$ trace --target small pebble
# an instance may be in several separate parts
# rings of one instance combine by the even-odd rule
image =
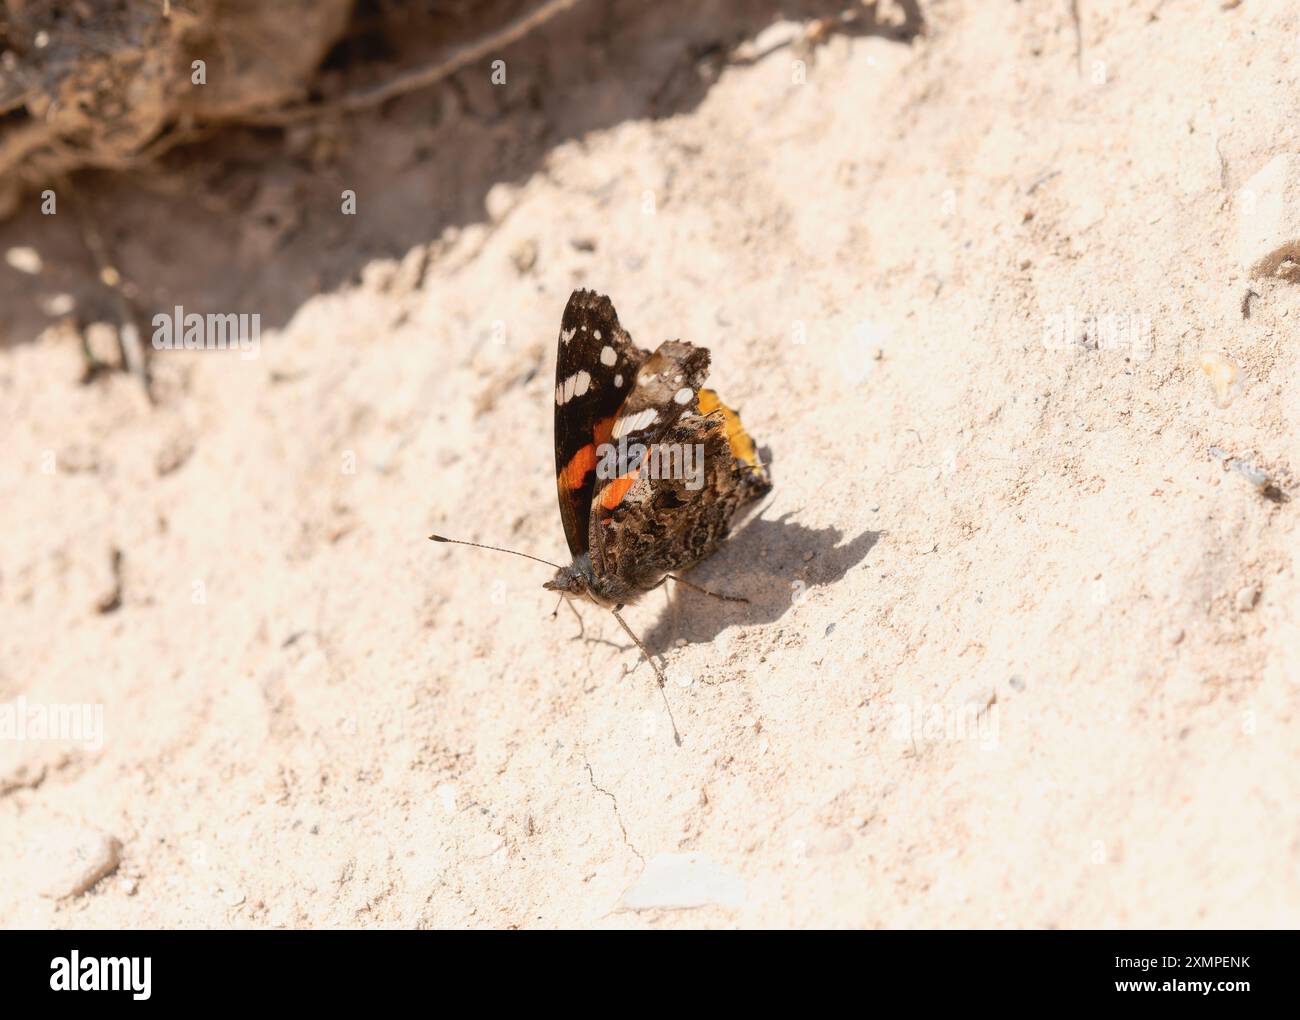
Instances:
[[[184,465],[194,451],[194,442],[192,438],[183,434],[176,434],[163,441],[155,457],[155,473],[161,477],[171,474]]]
[[[1238,208],[1238,252],[1243,266],[1252,279],[1274,275],[1288,259],[1292,260],[1300,242],[1300,154],[1284,151],[1248,179],[1238,193],[1241,197]]]
[[[40,255],[34,248],[23,246],[16,246],[8,249],[6,253],[6,261],[10,267],[20,272],[31,275],[36,275],[42,272],[43,266],[43,261]]]
[[[1234,601],[1237,611],[1242,612],[1247,612],[1252,610],[1255,606],[1259,598],[1260,592],[1258,588],[1254,585],[1247,585],[1239,590],[1236,594]]]
[[[76,299],[70,294],[61,292],[56,294],[42,297],[38,299],[42,312],[51,317],[61,317],[70,313],[76,309]]]
[[[522,241],[514,248],[511,254],[512,261],[518,273],[522,275],[531,271],[536,265],[540,248],[536,240],[530,238]]]
[[[1271,483],[1271,476],[1257,467],[1251,462],[1238,458],[1228,461],[1229,466],[1257,489],[1263,490]]]
[[[744,882],[736,872],[711,860],[701,853],[660,853],[647,862],[639,877],[623,895],[621,905],[629,910],[659,910],[686,909],[709,906],[737,909],[745,905],[746,895]]]
[[[516,202],[516,189],[510,185],[503,182],[498,182],[489,189],[484,199],[485,209],[491,221],[497,223],[504,219]]]
[[[1243,386],[1242,375],[1240,367],[1225,355],[1216,351],[1203,351],[1199,362],[1201,369],[1209,379],[1214,394],[1216,406],[1224,409],[1231,404],[1232,400],[1242,392]]]
[[[115,837],[90,829],[62,830],[48,833],[37,849],[37,859],[40,871],[36,886],[41,895],[53,899],[65,899],[78,896],[88,891],[100,880],[116,870],[120,862],[121,844]]]

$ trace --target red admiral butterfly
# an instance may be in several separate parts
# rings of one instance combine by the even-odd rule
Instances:
[[[555,390],[554,441],[560,514],[573,562],[567,566],[553,565],[557,574],[543,586],[571,600],[585,599],[610,610],[648,660],[662,690],[665,677],[618,611],[670,579],[711,597],[740,602],[748,600],[707,591],[676,576],[712,554],[727,535],[736,512],[771,490],[771,480],[738,416],[703,385],[710,363],[709,350],[678,340],[664,341],[653,354],[636,346],[621,325],[609,298],[584,289],[572,293],[564,312],[559,335]],[[432,540],[514,552],[431,535]]]

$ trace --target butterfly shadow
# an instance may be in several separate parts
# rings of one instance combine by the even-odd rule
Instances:
[[[864,560],[884,533],[867,529],[846,542],[842,531],[834,527],[814,528],[792,521],[790,513],[771,519],[755,518],[733,536],[714,555],[685,575],[691,583],[715,592],[747,598],[747,603],[724,602],[670,581],[665,584],[667,607],[641,639],[656,657],[680,640],[690,644],[709,642],[728,627],[772,623],[794,608],[808,590],[837,582]],[[645,619],[655,608],[656,592],[630,612]]]

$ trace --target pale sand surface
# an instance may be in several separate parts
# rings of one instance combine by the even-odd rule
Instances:
[[[81,386],[78,342],[64,329],[21,331],[14,311],[0,356],[0,699],[103,705],[104,745],[0,740],[0,923],[10,926],[1029,926],[1294,926],[1300,918],[1297,555],[1300,286],[1269,279],[1243,319],[1234,193],[1277,153],[1300,152],[1300,12],[1287,0],[1086,2],[1081,67],[1066,3],[931,3],[927,35],[911,43],[833,35],[794,85],[790,47],[728,66],[680,108],[645,113],[658,85],[631,73],[574,90],[572,106],[605,104],[610,113],[537,150],[457,229],[407,241],[410,210],[475,176],[474,159],[529,134],[529,110],[458,122],[464,152],[439,151],[419,96],[352,130],[373,172],[404,184],[355,183],[372,234],[404,239],[390,259],[357,252],[350,278],[323,273],[319,287],[266,330],[258,360],[214,353],[164,356],[156,408],[120,373]],[[426,542],[431,530],[559,558],[564,548],[554,493],[550,424],[556,330],[570,289],[605,291],[643,346],[677,335],[712,348],[713,381],[771,453],[776,486],[758,517],[691,578],[753,600],[737,608],[661,590],[626,614],[664,664],[683,747],[674,747],[650,672],[609,616],[588,608],[584,642],[570,613],[552,620],[545,566]],[[173,263],[203,278],[277,281],[318,253],[242,237],[241,264],[217,264],[201,239],[130,248],[136,275]],[[1117,347],[1047,349],[1044,330],[1070,314],[1138,322]],[[1241,366],[1241,393],[1219,407],[1198,362],[1207,347]],[[82,894],[57,898],[91,858],[120,852],[118,868]],[[1284,494],[1269,500],[1210,450],[1254,459]],[[333,208],[345,175],[324,174],[319,195],[297,180],[293,201]],[[4,226],[3,246],[43,244],[31,218]],[[121,550],[121,607],[104,613],[114,551]],[[44,286],[1,265],[7,293]],[[753,25],[763,43],[805,27]],[[663,21],[664,61],[682,60]]]

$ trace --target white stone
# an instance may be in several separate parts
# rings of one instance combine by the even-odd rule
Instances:
[[[1251,278],[1273,275],[1285,260],[1300,262],[1300,155],[1282,153],[1271,161],[1244,185],[1237,197],[1239,258]]]
[[[631,910],[684,909],[711,906],[739,909],[745,905],[745,888],[743,880],[733,871],[714,862],[701,853],[660,853],[648,861],[640,877],[624,894],[621,902],[623,907]]]
[[[8,249],[6,253],[6,261],[11,268],[30,275],[36,275],[42,272],[43,264],[41,256],[34,248],[23,246],[17,246]]]
[[[515,188],[501,181],[489,188],[484,200],[486,212],[493,223],[499,223],[510,211],[517,199],[517,193]]]
[[[100,880],[116,870],[120,862],[121,844],[115,837],[90,829],[55,829],[44,834],[33,847],[33,858],[38,871],[34,887],[43,896],[54,899],[71,898],[85,893]]]

